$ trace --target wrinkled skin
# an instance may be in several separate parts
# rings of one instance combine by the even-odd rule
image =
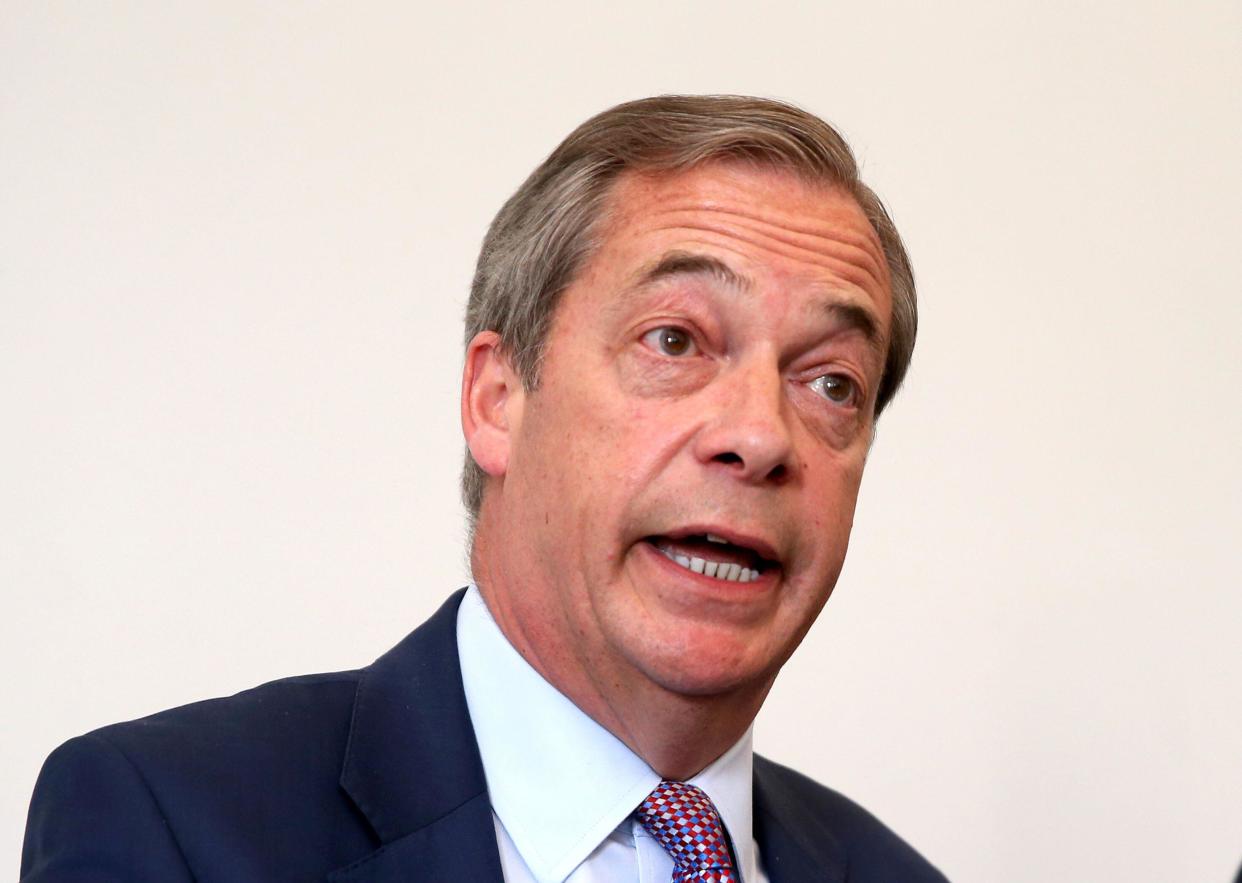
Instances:
[[[823,607],[842,568],[869,443],[890,320],[890,285],[878,240],[854,199],[834,188],[747,165],[712,164],[676,175],[625,174],[614,188],[600,247],[564,294],[554,318],[537,389],[526,392],[488,331],[468,348],[462,417],[472,454],[489,476],[473,558],[475,576],[493,613],[510,641],[546,678],[664,774],[691,775],[730,746],[749,725],[778,672]],[[772,559],[753,583],[728,582],[685,570],[658,552],[648,538],[717,533]]]

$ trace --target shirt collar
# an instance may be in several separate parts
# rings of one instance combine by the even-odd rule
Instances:
[[[616,828],[661,781],[661,777],[623,743],[542,678],[508,642],[490,614],[477,587],[471,585],[459,609],[457,625],[459,651],[465,695],[485,771],[491,805],[538,883],[560,883]],[[750,730],[730,749],[690,781],[710,796],[732,837],[736,856],[745,879],[753,873],[751,734]]]

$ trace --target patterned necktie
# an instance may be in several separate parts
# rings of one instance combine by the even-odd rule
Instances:
[[[663,781],[639,806],[634,815],[674,860],[674,871],[671,883],[740,883],[740,878],[734,868],[718,811],[704,792],[695,786],[679,782]]]

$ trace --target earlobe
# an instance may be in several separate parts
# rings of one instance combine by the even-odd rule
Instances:
[[[511,437],[520,414],[523,392],[520,381],[501,348],[500,337],[493,331],[484,331],[476,335],[467,346],[463,371],[461,397],[461,416],[463,432],[472,457],[484,472],[494,477],[501,477],[507,472]]]

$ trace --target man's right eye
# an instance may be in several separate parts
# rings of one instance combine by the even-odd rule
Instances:
[[[642,338],[646,343],[665,355],[676,357],[692,354],[695,350],[695,346],[689,333],[681,328],[673,326],[662,326],[646,333]]]

